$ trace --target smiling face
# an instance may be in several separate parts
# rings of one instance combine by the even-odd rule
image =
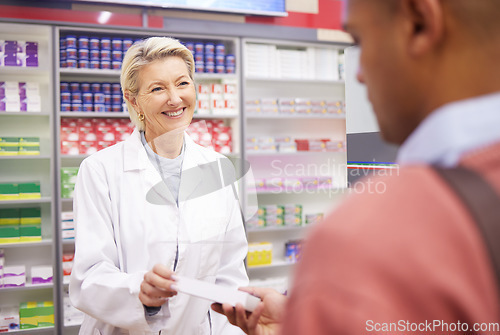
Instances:
[[[171,56],[158,60],[154,61],[146,65],[140,70],[138,78],[139,88],[137,95],[131,102],[135,110],[139,113],[144,114],[145,131],[145,135],[148,142],[163,134],[170,132],[183,131],[191,122],[196,104],[196,92],[194,82],[190,77],[186,63],[182,58],[175,56]]]

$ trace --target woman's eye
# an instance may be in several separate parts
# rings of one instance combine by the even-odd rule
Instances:
[[[161,87],[156,87],[152,89],[151,92],[157,92],[161,90]]]
[[[189,85],[189,82],[185,81],[186,82],[182,82],[181,81],[180,86]]]

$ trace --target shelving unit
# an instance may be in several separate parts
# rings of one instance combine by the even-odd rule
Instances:
[[[52,36],[53,28],[49,26],[8,23],[0,23],[0,39],[5,40],[32,41],[38,43],[38,67],[0,67],[0,81],[25,82],[33,82],[38,84],[41,98],[41,112],[0,112],[0,136],[25,137],[40,137],[40,155],[32,156],[0,156],[0,182],[21,182],[40,181],[42,198],[37,199],[0,201],[0,208],[20,208],[41,207],[41,221],[42,241],[0,244],[0,249],[4,249],[6,265],[26,265],[27,283],[31,275],[30,270],[33,265],[47,265],[53,267],[54,284],[32,285],[28,283],[23,287],[4,288],[0,289],[0,308],[9,306],[16,307],[22,302],[33,301],[53,301],[57,305],[57,284],[58,256],[58,245],[54,238],[58,228],[55,222],[55,174],[54,131],[53,122],[54,112],[53,95],[54,81],[52,61]],[[20,330],[11,333],[40,334],[54,333],[59,330],[56,322],[55,328]],[[59,316],[55,305],[55,319]]]
[[[286,98],[290,99],[299,98],[315,100],[332,100],[345,101],[344,80],[338,77],[326,78],[319,74],[308,70],[314,67],[310,64],[322,58],[315,56],[323,53],[329,55],[337,53],[340,47],[322,44],[285,42],[260,39],[243,39],[242,46],[244,63],[243,80],[244,140],[250,138],[256,140],[260,137],[290,137],[294,139],[330,139],[338,141],[345,141],[346,132],[345,114],[281,114],[277,110],[271,114],[261,113],[250,113],[246,111],[247,102]],[[310,213],[327,213],[340,199],[347,184],[346,155],[345,148],[335,152],[331,151],[263,152],[244,150],[244,159],[249,161],[256,179],[269,177],[278,178],[292,178],[328,176],[333,177],[333,187],[312,189],[276,188],[247,191],[247,196],[257,196],[258,205],[273,205],[300,204],[303,208],[303,218]],[[257,228],[247,228],[249,242],[270,242],[273,246],[272,265],[248,267],[250,280],[262,280],[275,277],[291,277],[294,264],[285,261],[285,245],[286,241],[303,239],[309,226],[304,226]],[[288,57],[301,57],[302,69],[295,74],[280,70]],[[261,74],[257,76],[258,66],[262,66]]]

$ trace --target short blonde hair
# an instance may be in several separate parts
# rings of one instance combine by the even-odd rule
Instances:
[[[139,84],[138,80],[140,71],[142,67],[151,63],[157,60],[164,59],[168,57],[175,56],[182,58],[186,64],[191,79],[194,83],[194,71],[195,69],[193,56],[190,50],[188,49],[177,40],[169,37],[151,37],[146,39],[135,42],[128,50],[125,55],[123,60],[120,79],[123,95],[128,94],[133,96],[137,96],[139,89]],[[145,123],[139,120],[137,113],[129,101],[125,98],[131,121],[142,132],[145,128]]]

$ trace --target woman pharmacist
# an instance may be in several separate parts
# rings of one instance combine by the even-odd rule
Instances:
[[[221,285],[235,287],[246,286],[248,281],[243,261],[248,249],[238,201],[231,186],[203,191],[212,180],[220,180],[221,172],[213,168],[223,156],[195,144],[184,131],[191,122],[196,103],[196,91],[193,79],[194,61],[191,52],[176,40],[162,37],[153,37],[136,43],[127,51],[122,66],[121,83],[132,122],[137,126],[129,139],[86,158],[81,165],[75,190],[74,208],[77,231],[74,262],[70,285],[70,299],[75,307],[87,314],[79,334],[240,334],[239,329],[229,324],[225,318],[210,310],[210,302],[183,294],[177,294],[171,289],[173,273]]]

